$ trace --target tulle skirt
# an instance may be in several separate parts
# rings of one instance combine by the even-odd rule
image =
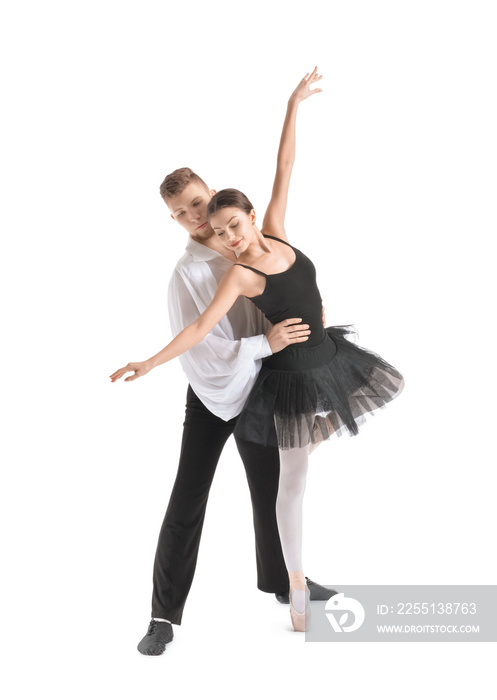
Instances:
[[[316,346],[290,345],[283,351],[266,358],[252,391],[238,420],[235,432],[237,437],[259,444],[277,446],[281,449],[309,446],[310,450],[329,438],[358,434],[360,425],[400,394],[405,384],[401,373],[375,353],[357,345],[344,337],[356,333],[354,326],[333,326],[325,329],[324,340]]]

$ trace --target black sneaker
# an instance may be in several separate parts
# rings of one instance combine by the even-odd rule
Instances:
[[[138,651],[145,655],[160,655],[166,650],[166,644],[173,640],[173,631],[171,623],[167,622],[162,622],[151,619],[148,630],[146,634],[137,646]]]
[[[337,594],[336,590],[329,588],[323,586],[310,580],[310,579],[306,577],[306,582],[310,592],[310,601],[317,600],[322,601],[329,600],[333,596]]]

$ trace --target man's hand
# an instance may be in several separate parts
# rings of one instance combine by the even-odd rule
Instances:
[[[303,324],[297,325],[303,320],[299,318],[294,318],[285,320],[271,327],[266,336],[273,354],[279,352],[289,345],[306,341],[311,332],[308,324]]]
[[[325,308],[326,307],[322,306],[322,317],[323,327],[327,328],[326,327],[326,321]]]

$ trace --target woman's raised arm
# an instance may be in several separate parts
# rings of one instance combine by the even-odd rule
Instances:
[[[321,79],[316,67],[310,75],[306,74],[292,94],[288,102],[288,106],[282,131],[277,159],[277,168],[273,186],[271,199],[265,214],[262,227],[263,233],[276,236],[287,240],[284,228],[284,222],[286,211],[289,186],[295,157],[296,143],[296,120],[298,107],[300,103],[311,95],[323,91],[319,88],[311,89],[312,85]]]

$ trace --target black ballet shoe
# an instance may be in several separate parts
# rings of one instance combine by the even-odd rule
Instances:
[[[145,655],[160,655],[166,650],[166,644],[173,640],[174,635],[171,623],[167,622],[162,622],[151,619],[148,630],[146,634],[137,646],[138,651]]]
[[[310,601],[323,601],[328,600],[339,592],[333,589],[327,588],[311,580],[306,576],[306,583],[309,589],[310,593]]]
[[[289,604],[290,601],[289,596],[289,590],[287,590],[280,593],[275,593],[275,596],[278,602],[282,604]]]

